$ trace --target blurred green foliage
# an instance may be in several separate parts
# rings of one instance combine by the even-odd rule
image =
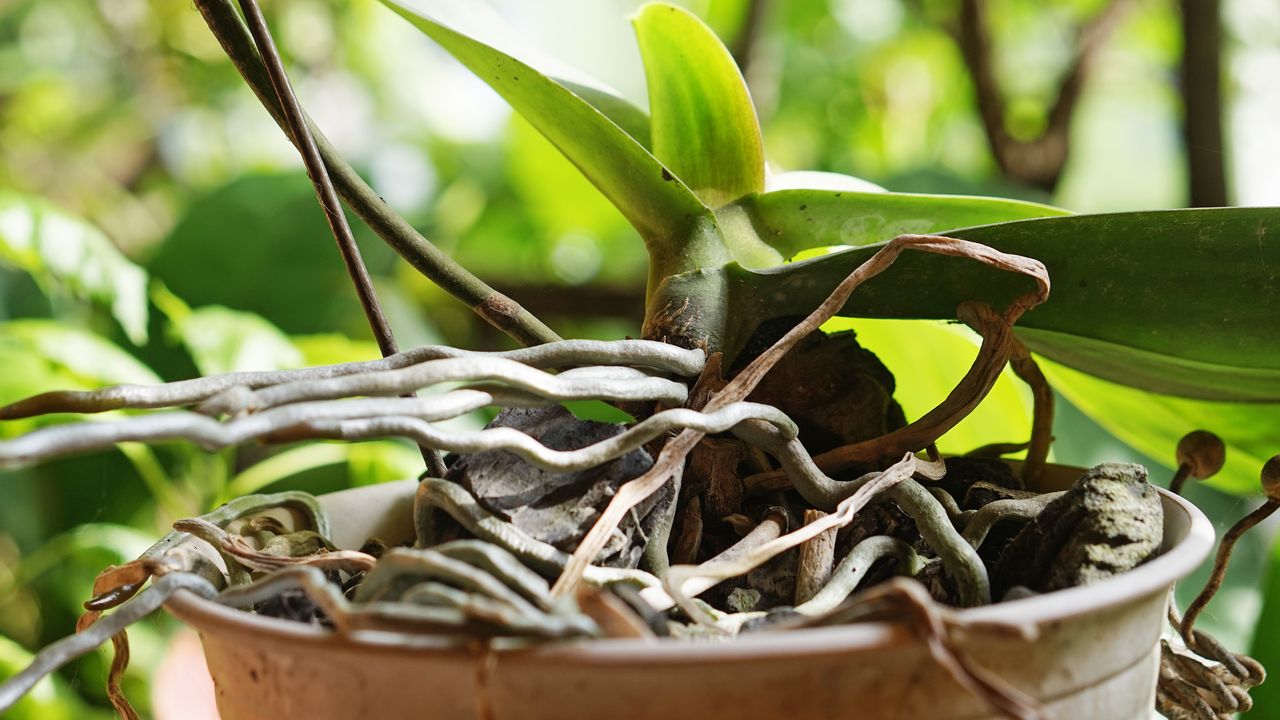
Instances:
[[[190,4],[139,0],[0,0],[0,403],[49,390],[371,358],[377,355],[324,222],[294,151],[242,83]],[[286,0],[265,7],[304,104],[327,134],[390,203],[469,269],[544,317],[564,336],[618,337],[639,332],[646,258],[634,230],[553,147],[479,82],[374,0]],[[815,0],[767,3],[746,66],[772,170],[827,170],[867,178],[895,191],[987,194],[1050,202],[1081,212],[1178,206],[1184,202],[1174,75],[1179,52],[1176,7],[1168,0],[1138,4],[1102,55],[1075,124],[1073,156],[1055,198],[999,179],[975,112],[969,79],[947,27],[956,10],[951,0]],[[410,445],[383,442],[348,445],[320,443],[207,454],[181,444],[135,446],[0,475],[0,678],[20,667],[32,649],[68,633],[98,569],[135,556],[175,518],[268,486],[322,491],[413,475],[422,461]],[[1016,135],[1040,129],[1073,40],[1067,29],[1099,8],[1101,0],[992,0],[999,55]],[[643,76],[627,16],[638,0],[494,3],[528,41],[603,78],[643,107]],[[439,342],[484,349],[509,343],[416,274],[368,232],[352,223],[401,346]],[[968,331],[941,325],[911,331],[927,354],[906,347],[902,323],[863,320],[851,324],[899,376],[899,399],[913,416],[940,400],[974,352]],[[1231,0],[1227,19],[1239,118],[1272,118],[1280,99],[1248,95],[1280,44],[1280,19],[1265,0]],[[1158,482],[1168,475],[1172,448],[1128,448],[1122,421],[1106,432],[1067,402],[1060,402],[1055,457],[1076,465],[1129,457],[1147,462]],[[1261,536],[1248,539],[1207,624],[1233,647],[1246,647],[1263,597],[1259,575],[1270,554]],[[45,684],[15,711],[14,718],[103,717],[106,656],[98,653]],[[1095,393],[1068,398],[1101,417],[1133,410],[1135,421],[1185,429],[1214,423],[1213,407],[1126,391],[1096,382]],[[1027,392],[1006,376],[983,408],[944,441],[950,452],[1026,436]],[[1274,197],[1280,181],[1243,148],[1269,148],[1265,122],[1235,125],[1236,194],[1243,199]],[[167,620],[138,626],[127,689],[146,715],[147,685],[172,626]],[[688,1],[735,49],[750,19],[747,0]],[[1196,486],[1189,492],[1222,528],[1253,502]],[[1231,458],[1226,483],[1250,489],[1259,459],[1280,448],[1280,438],[1257,437],[1254,458]],[[1279,589],[1266,598],[1267,613],[1280,616]],[[30,429],[32,421],[0,426],[4,436]]]

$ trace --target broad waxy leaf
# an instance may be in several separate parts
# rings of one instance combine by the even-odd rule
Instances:
[[[396,0],[382,0],[390,8],[407,19],[488,84],[565,154],[622,213],[647,242],[669,247],[683,240],[695,218],[706,213],[706,207],[672,171],[667,169],[636,140],[596,108],[556,81],[500,50],[467,37]]]
[[[61,211],[44,201],[0,192],[0,261],[14,266],[30,274],[46,293],[65,292],[72,296],[105,304],[133,343],[140,345],[147,341],[148,306],[146,297],[147,274],[123,255],[100,230]]]
[[[858,246],[881,242],[902,234],[928,234],[950,229],[1069,214],[1063,210],[1046,205],[1014,200],[967,196],[795,189],[774,191],[747,197],[736,203],[750,219],[760,239],[788,259],[807,249],[845,245]]]
[[[648,115],[639,108],[620,96],[596,86],[582,84],[558,78],[552,78],[602,113],[647,150],[652,150],[650,122]]]
[[[750,193],[764,190],[765,170],[763,143],[755,110],[745,82],[730,52],[709,27],[689,11],[660,2],[644,6],[633,20],[647,78],[653,153],[710,207],[718,207]]]
[[[1266,238],[1276,225],[1277,210],[1264,208],[1159,211],[1047,218],[948,231],[954,235],[1043,261],[1054,284],[1050,301],[1026,314],[1018,324],[1029,346],[1043,355],[1104,378],[1143,389],[1211,400],[1280,401],[1280,272],[1280,244]],[[891,268],[859,289],[840,313],[845,316],[949,319],[960,302],[979,299],[1001,307],[1031,287],[1028,279],[957,259],[908,251]],[[733,264],[724,269],[737,328],[729,330],[725,348],[732,353],[760,320],[809,313],[842,278],[879,249],[874,246],[847,250],[769,270],[752,271]],[[693,276],[669,280],[673,293],[685,282],[696,296]]]

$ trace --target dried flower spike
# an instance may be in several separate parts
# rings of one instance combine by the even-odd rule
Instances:
[[[1195,430],[1182,437],[1176,447],[1177,470],[1170,484],[1170,491],[1180,495],[1183,486],[1188,478],[1199,480],[1207,479],[1220,471],[1225,461],[1225,444],[1216,434],[1203,430]]]
[[[1280,509],[1280,454],[1274,456],[1265,463],[1260,473],[1260,481],[1267,498],[1265,503],[1241,519],[1225,533],[1219,547],[1212,573],[1205,587],[1189,606],[1181,624],[1181,633],[1188,646],[1197,651],[1197,643],[1193,631],[1196,618],[1220,588],[1235,544],[1243,534]]]

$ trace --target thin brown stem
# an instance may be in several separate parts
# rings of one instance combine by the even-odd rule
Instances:
[[[1181,463],[1177,469],[1169,484],[1169,491],[1176,495],[1181,495],[1186,480],[1190,477],[1191,465],[1187,463]]]
[[[1180,627],[1182,637],[1189,647],[1196,650],[1196,639],[1193,632],[1196,619],[1221,587],[1234,547],[1240,538],[1249,530],[1280,509],[1280,501],[1268,499],[1264,504],[1241,519],[1225,533],[1219,547],[1212,572],[1204,588],[1188,607]]]
[[[262,12],[255,0],[239,0],[250,31],[265,66],[283,115],[288,133],[301,155],[317,196],[379,348],[384,357],[398,352],[395,339],[383,312],[365,264],[306,120]]]
[[[468,305],[485,320],[523,345],[535,345],[555,341],[560,338],[541,321],[510,298],[498,292],[462,267],[419,233],[402,217],[393,211],[342,157],[317,127],[308,120],[319,153],[330,173],[337,191],[362,220],[408,262],[447,292]],[[247,84],[282,129],[287,129],[288,125],[270,80],[249,33],[229,0],[195,0],[196,5],[215,37]]]
[[[367,269],[329,175],[292,86],[263,14],[255,0],[240,0],[240,5],[272,85],[292,142],[299,151],[315,191],[382,356],[387,357],[399,352],[393,333],[382,309]],[[420,444],[419,449],[429,470],[438,476],[443,476],[444,464],[438,452]]]
[[[140,716],[123,691],[123,678],[130,662],[130,648],[127,631],[122,630],[111,637],[113,652],[107,682],[107,694],[110,702],[121,720],[139,720]]]

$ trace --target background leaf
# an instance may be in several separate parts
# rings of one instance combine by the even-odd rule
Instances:
[[[35,394],[55,390],[82,390],[123,383],[149,384],[159,382],[158,376],[134,357],[104,338],[81,328],[55,320],[23,319],[0,323],[0,388],[0,404],[7,404]],[[65,420],[69,415],[53,415],[0,423],[0,437],[13,437],[42,425]]]
[[[256,313],[289,333],[315,333],[341,329],[353,335],[366,329],[366,321],[309,181],[302,172],[244,176],[198,196],[148,265],[151,272],[193,307],[216,304]],[[351,222],[371,273],[395,263],[393,253],[381,242],[364,242],[372,236],[362,223]]]
[[[234,477],[223,490],[222,501],[262,491],[284,480],[328,466],[344,464],[352,485],[365,485],[416,477],[423,471],[423,459],[417,448],[406,442],[381,440],[357,443],[308,443],[283,450],[249,467]]]
[[[200,373],[206,375],[255,370],[275,370],[302,367],[305,363],[303,354],[282,331],[258,315],[214,305],[193,309],[160,285],[152,293],[157,305],[170,319],[170,332],[187,350]]]
[[[908,421],[915,420],[932,409],[948,395],[968,369],[978,348],[976,335],[963,326],[933,322],[838,318],[823,325],[823,331],[855,330],[860,345],[874,353],[895,376],[894,399],[900,403]],[[938,441],[939,450],[948,454],[962,454],[987,444],[999,442],[1025,442],[1031,433],[1030,393],[1007,366],[987,396],[975,410]]]
[[[1265,460],[1280,451],[1280,405],[1204,401],[1147,392],[1106,381],[1041,358],[1040,364],[1053,387],[1107,430],[1137,450],[1172,465],[1176,443],[1186,433],[1196,429],[1207,429],[1219,435],[1227,445],[1226,461],[1223,470],[1205,483],[1224,491],[1246,495],[1259,493],[1258,473]]]
[[[747,194],[763,191],[765,175],[763,143],[755,109],[745,82],[731,54],[707,25],[689,11],[669,4],[655,3],[644,6],[633,20],[647,76],[653,151],[708,207],[717,208]]]
[[[331,333],[289,337],[291,344],[301,352],[306,366],[328,365],[371,360],[381,357],[377,344],[370,340],[354,340],[343,335]]]
[[[1260,662],[1271,672],[1280,667],[1280,634],[1274,631],[1280,621],[1280,541],[1271,547],[1260,582],[1263,601],[1257,621],[1257,629],[1253,637],[1253,642],[1248,654]],[[1261,711],[1262,717],[1274,717],[1270,713],[1280,706],[1280,685],[1274,682],[1266,682],[1250,691],[1255,704],[1254,714]]]
[[[1024,315],[1018,326],[1030,346],[1041,354],[1099,376],[1139,388],[1215,400],[1280,401],[1280,357],[1275,340],[1280,334],[1280,277],[1272,269],[1280,265],[1280,244],[1266,240],[1267,231],[1275,226],[1276,209],[1230,208],[1055,217],[947,231],[954,235],[1043,261],[1054,284],[1049,301]],[[947,319],[961,301],[981,299],[1000,307],[1031,287],[1029,279],[953,258],[907,252],[892,268],[860,287],[840,314],[848,316]],[[761,320],[808,313],[840,280],[879,248],[874,246],[844,251],[762,272],[729,266],[731,302],[742,310],[734,316],[741,325],[727,345],[730,349]],[[1081,341],[1087,341],[1092,354],[1080,353]]]
[[[63,212],[46,202],[9,193],[0,193],[0,260],[30,274],[47,294],[55,297],[60,293],[105,304],[133,343],[140,345],[146,342],[148,311],[146,296],[147,274],[124,256],[100,230]]]
[[[4,714],[7,720],[106,720],[114,715],[103,710],[89,707],[60,676],[55,675],[39,682],[30,693]],[[0,682],[18,673],[32,660],[32,654],[10,639],[0,636]]]

